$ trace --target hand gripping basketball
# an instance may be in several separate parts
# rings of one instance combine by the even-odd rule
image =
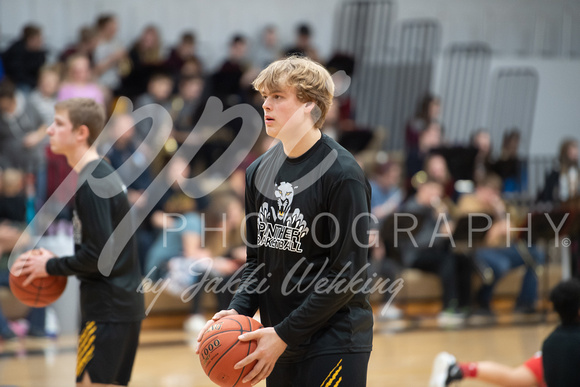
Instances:
[[[240,341],[240,336],[262,328],[262,324],[255,320],[249,317],[241,315],[228,315],[214,322],[209,327],[203,334],[201,338],[198,351],[202,368],[212,381],[222,387],[248,387],[252,384],[243,382],[244,377],[251,371],[256,361],[250,363],[236,369],[234,365],[247,357],[256,349],[257,345],[256,340],[248,341]]]
[[[17,299],[26,305],[33,307],[44,307],[54,302],[59,298],[66,288],[67,280],[67,276],[49,276],[45,271],[46,261],[55,255],[41,248],[40,250],[32,250],[21,255],[12,266],[9,278],[10,287],[12,292]]]

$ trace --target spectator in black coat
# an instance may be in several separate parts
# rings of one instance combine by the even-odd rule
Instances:
[[[43,47],[43,41],[42,30],[37,25],[29,24],[22,29],[22,36],[9,47],[2,55],[6,76],[12,80],[20,90],[27,92],[36,87],[39,70],[44,65],[46,58],[46,52]]]

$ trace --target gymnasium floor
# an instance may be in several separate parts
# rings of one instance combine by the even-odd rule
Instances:
[[[443,349],[463,360],[493,360],[515,366],[532,356],[541,346],[543,340],[555,326],[554,322],[535,324],[502,324],[494,327],[448,331],[431,328],[425,328],[394,333],[381,324],[377,326],[369,368],[368,387],[427,386],[434,356]],[[61,336],[57,340],[43,339],[28,339],[16,342],[0,343],[0,387],[61,387],[74,386],[74,372],[76,357],[76,338],[72,336]],[[206,377],[192,348],[191,337],[179,330],[169,330],[145,329],[142,335],[130,387],[213,387]],[[459,385],[463,387],[487,386],[482,383],[467,381]],[[265,383],[257,385],[264,387]]]

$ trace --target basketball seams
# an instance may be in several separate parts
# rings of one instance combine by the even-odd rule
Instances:
[[[236,387],[240,381],[240,380],[244,374],[245,368],[246,370],[247,365],[243,367],[238,378],[232,387]],[[246,352],[246,357],[250,355],[252,351],[252,347],[251,340],[248,344],[247,353]],[[246,317],[251,329],[252,327],[252,322],[248,316],[244,316]]]
[[[15,297],[27,306],[39,308],[44,307],[52,303],[61,296],[66,286],[66,281],[62,281],[59,277],[52,276],[35,279],[32,283],[25,287],[21,285],[25,279],[15,276],[11,274],[9,280],[10,288]],[[63,283],[62,289],[59,287]]]
[[[214,328],[210,335],[203,337],[200,346],[201,352],[208,350],[214,340],[222,340],[222,348],[216,353],[217,357],[209,358],[204,363],[209,367],[205,368],[203,359],[200,352],[200,359],[204,370],[207,376],[217,384],[232,387],[246,385],[241,382],[243,377],[249,370],[251,366],[247,365],[239,370],[233,370],[234,360],[241,356],[244,358],[251,354],[256,347],[256,343],[251,341],[240,341],[237,337],[241,334],[249,333],[264,326],[246,315],[237,315],[233,316],[225,316],[214,323],[224,323],[220,326]],[[228,363],[225,366],[219,363]],[[247,348],[242,347],[247,344]],[[223,335],[223,339],[219,338]]]
[[[251,332],[245,330],[240,322],[234,319],[230,318],[226,316],[222,318],[215,322],[216,323],[217,323],[224,320],[232,321],[236,323],[239,327],[239,329],[218,330],[213,331],[207,338],[203,338],[201,346],[202,345],[203,345],[207,339],[208,339],[220,333],[220,332],[224,332],[239,331],[241,335],[242,334],[246,332]],[[251,330],[251,322],[250,325],[249,323]]]
[[[214,337],[219,334],[223,333],[232,332],[241,332],[240,334],[252,332],[250,331],[234,329],[230,329],[228,330],[221,330],[213,332],[212,333],[211,335],[206,338],[204,337],[201,342],[200,347],[202,347],[205,345],[206,341]]]
[[[208,377],[210,377],[211,373],[215,367],[224,356],[233,348],[239,343],[239,340],[235,340],[237,341],[233,344],[222,354],[221,355],[214,363],[211,368],[207,373]]]

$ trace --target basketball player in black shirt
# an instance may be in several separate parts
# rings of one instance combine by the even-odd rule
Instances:
[[[144,312],[143,294],[136,291],[141,280],[135,242],[133,238],[118,253],[114,246],[109,248],[107,242],[129,210],[126,189],[110,164],[101,159],[92,145],[104,127],[105,116],[102,107],[92,99],[78,98],[58,102],[55,107],[55,122],[47,129],[53,153],[65,155],[68,163],[79,175],[73,217],[75,252],[73,256],[58,258],[45,249],[36,250],[33,254],[25,253],[18,258],[12,268],[13,272],[22,269],[21,275],[28,275],[27,281],[50,275],[76,275],[80,281],[81,314],[82,324],[79,338],[76,376],[78,386],[103,385],[127,385],[130,379]]]
[[[580,280],[573,278],[558,284],[550,294],[550,299],[561,320],[561,324],[549,335],[543,343],[542,350],[544,373],[544,377],[547,387],[565,387],[580,386],[580,368],[578,364],[580,357]]]
[[[365,386],[368,362],[372,345],[372,313],[367,294],[360,289],[367,278],[367,261],[370,203],[370,187],[354,157],[320,130],[333,98],[334,84],[327,70],[317,63],[303,57],[290,57],[273,63],[260,73],[252,85],[264,96],[263,106],[267,134],[281,141],[254,162],[246,171],[246,207],[247,263],[240,287],[227,310],[218,312],[200,333],[198,341],[212,322],[226,315],[239,314],[253,316],[259,308],[264,328],[241,336],[241,340],[258,340],[257,350],[237,364],[238,369],[257,359],[256,364],[244,380],[255,384],[267,377],[268,387],[303,386]]]

